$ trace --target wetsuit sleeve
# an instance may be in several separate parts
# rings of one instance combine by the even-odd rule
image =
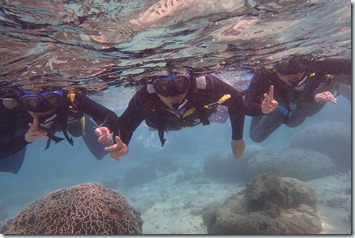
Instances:
[[[77,106],[78,110],[79,110],[87,114],[92,117],[93,120],[99,125],[105,126],[109,128],[111,132],[116,132],[117,128],[115,128],[116,122],[117,124],[118,117],[115,113],[102,105],[92,100],[88,97],[84,95],[78,94],[75,97],[74,104]]]
[[[249,85],[248,89],[247,89],[244,101],[244,106],[245,114],[249,116],[254,116],[263,115],[262,111],[261,110],[261,104],[263,100],[263,95],[269,90],[270,84],[268,79],[267,81],[267,77],[264,73],[260,72],[256,72],[253,76]]]
[[[242,94],[230,85],[216,77],[211,75],[211,81],[207,84],[213,84],[212,86],[214,89],[213,101],[217,101],[226,94],[230,94],[232,97],[222,104],[223,106],[227,106],[230,119],[232,128],[232,140],[238,140],[243,139],[244,122],[245,118],[243,101]],[[211,86],[208,86],[207,89],[211,90]],[[205,77],[208,78],[210,77]]]
[[[332,75],[351,75],[352,71],[352,64],[351,59],[340,59],[326,58],[328,59],[313,62],[311,66],[311,72],[314,72],[317,77],[317,74],[320,81],[318,81],[314,82],[313,89],[314,87],[313,93],[309,95],[311,96],[308,101],[313,101],[316,94],[319,93],[326,91],[332,91],[332,86],[334,86],[333,81],[332,83],[330,78],[328,81],[326,76],[327,74]],[[351,82],[341,82],[339,83],[351,84]]]
[[[16,124],[12,122],[16,118],[16,114],[11,113],[11,111],[5,108],[1,102],[0,109],[0,159],[4,159],[16,153],[29,144],[25,139],[25,134],[21,134],[14,137],[13,136],[13,135],[17,129],[17,128]]]
[[[143,102],[145,101],[147,96],[146,87],[144,87],[139,90],[136,93],[132,98],[129,103],[127,108],[126,109],[119,118],[117,122],[117,126],[119,133],[120,139],[127,145],[128,145],[134,132],[138,126],[142,123],[144,119],[143,108],[145,103]]]
[[[327,74],[340,75],[342,74],[349,75],[352,73],[352,63],[351,59],[342,59],[326,58],[328,59],[317,61],[315,61],[312,66],[313,70]]]
[[[25,139],[25,135],[20,135],[16,137],[9,141],[3,142],[1,142],[0,147],[0,160],[3,159],[4,159],[18,152],[29,144]]]

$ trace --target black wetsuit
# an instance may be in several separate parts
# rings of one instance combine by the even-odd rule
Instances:
[[[326,102],[316,102],[313,97],[318,93],[326,91],[334,92],[337,84],[335,75],[347,75],[351,76],[351,70],[352,68],[351,59],[327,59],[323,61],[311,61],[304,76],[308,78],[302,91],[298,91],[278,78],[275,72],[271,70],[270,71],[263,69],[255,73],[251,81],[245,97],[245,114],[253,117],[250,129],[250,136],[253,141],[260,142],[264,140],[281,125],[285,124],[290,127],[295,127],[301,124],[306,118],[311,116],[320,111]],[[274,85],[274,97],[278,102],[280,106],[268,115],[264,115],[261,111],[261,104],[264,98],[264,93],[268,92],[271,85]],[[351,77],[346,77],[350,82],[341,82],[347,84],[351,84]]]
[[[180,112],[171,110],[166,104],[161,101],[155,92],[150,92],[147,85],[138,90],[129,103],[128,107],[119,118],[117,125],[120,133],[119,135],[122,141],[128,145],[135,130],[144,120],[148,126],[158,130],[162,145],[164,145],[164,131],[179,130],[185,127],[192,127],[202,123],[204,126],[209,124],[209,117],[216,111],[215,107],[208,109],[203,106],[217,101],[226,94],[230,94],[231,98],[221,105],[227,106],[232,128],[232,140],[239,140],[243,138],[244,115],[242,95],[234,88],[213,75],[201,76],[205,81],[205,87],[200,89],[197,85],[195,76],[191,80],[190,87],[186,96],[187,102],[182,108]]]
[[[50,133],[54,133],[57,131],[63,131],[65,129],[74,136],[80,136],[77,130],[71,130],[71,123],[75,122],[75,120],[80,120],[85,113],[92,117],[95,122],[99,125],[107,126],[112,132],[114,128],[113,126],[118,118],[115,113],[103,106],[95,102],[86,96],[77,93],[73,102],[67,97],[65,92],[63,92],[65,100],[67,101],[50,116],[40,118],[40,127]],[[10,109],[4,105],[3,99],[0,99],[0,160],[7,158],[23,149],[28,143],[25,139],[25,135],[29,128],[28,124],[33,122],[32,116],[18,105]]]

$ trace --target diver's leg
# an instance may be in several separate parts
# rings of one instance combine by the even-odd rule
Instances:
[[[302,124],[306,119],[306,118],[311,116],[317,113],[324,107],[325,103],[323,102],[302,102],[304,103],[299,103],[295,109],[290,115],[288,120],[285,124],[289,127],[296,127]]]
[[[306,118],[303,116],[301,117],[293,117],[289,118],[288,122],[284,124],[286,124],[289,127],[294,128],[292,127],[296,127],[300,125],[304,122]]]
[[[282,113],[277,109],[270,113],[271,114],[261,116],[253,117],[252,120],[250,130],[250,138],[255,142],[259,143],[263,141],[269,136],[279,127],[283,124],[284,120],[284,117]]]

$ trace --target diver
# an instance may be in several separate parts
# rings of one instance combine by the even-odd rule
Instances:
[[[243,136],[244,119],[243,102],[242,95],[230,85],[224,82],[212,74],[198,74],[191,69],[187,68],[176,68],[168,67],[168,69],[145,75],[147,84],[140,88],[131,99],[127,108],[119,118],[117,122],[115,131],[120,133],[114,136],[116,144],[105,147],[105,150],[110,152],[111,157],[118,160],[124,155],[128,153],[128,145],[135,130],[144,120],[149,127],[157,130],[162,147],[166,141],[164,137],[164,132],[178,130],[188,127],[193,127],[200,124],[205,125],[210,124],[210,116],[216,112],[216,107],[219,105],[227,106],[232,129],[232,136],[231,145],[234,157],[239,157],[243,154],[245,147]],[[99,142],[104,143],[109,142],[109,137],[101,136],[101,132],[98,130]]]
[[[21,167],[25,156],[26,146],[41,137],[46,136],[48,137],[47,143],[45,149],[48,149],[52,141],[56,143],[66,139],[72,146],[74,142],[71,136],[76,137],[82,136],[87,146],[97,159],[101,159],[106,153],[103,147],[99,142],[95,133],[95,127],[98,131],[103,130],[103,133],[107,133],[112,132],[118,117],[115,113],[103,106],[95,102],[85,95],[80,92],[73,92],[59,88],[47,88],[28,92],[21,90],[11,90],[0,99],[0,130],[1,134],[0,143],[0,171],[6,172],[17,173]],[[61,131],[65,137],[59,137],[54,134]],[[96,125],[100,125],[99,129]]]
[[[351,93],[351,76],[352,66],[351,59],[337,59],[333,58],[317,59],[311,55],[305,55],[295,54],[284,58],[273,65],[273,69],[266,69],[263,67],[256,71],[246,92],[245,99],[245,114],[252,117],[250,129],[250,138],[255,142],[262,142],[284,123],[289,127],[296,127],[303,123],[307,118],[315,114],[321,110],[326,102],[337,103],[337,99],[333,94],[341,94],[349,100]]]

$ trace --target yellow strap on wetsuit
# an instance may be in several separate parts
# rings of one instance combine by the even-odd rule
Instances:
[[[182,115],[182,118],[184,118],[190,115],[196,111],[196,108],[194,107],[189,109]],[[170,109],[167,109],[167,111],[173,114],[179,118],[180,118],[180,114],[179,116],[177,113]]]
[[[84,114],[83,116],[80,120],[82,126],[82,130],[84,133],[85,129],[85,126],[86,118]]]
[[[71,92],[69,93],[69,97],[72,103],[73,101],[74,103],[75,97],[75,93]]]
[[[221,104],[225,102],[226,101],[231,98],[231,95],[229,94],[225,94],[225,95],[221,97],[218,101],[204,106],[206,108],[211,109],[211,105],[212,106],[216,104]],[[196,111],[196,108],[194,107],[192,108],[191,108],[185,112],[182,116],[182,118],[184,118],[190,115]],[[170,109],[168,109],[166,110],[173,114],[179,118],[180,118],[180,114],[179,116],[177,113]]]
[[[85,129],[85,123],[86,119],[85,118],[85,114],[80,120],[82,127],[82,131],[86,130]],[[76,96],[74,92],[69,92],[69,98],[72,103],[74,103],[75,97]],[[71,109],[74,107],[71,105],[69,105],[69,108]]]
[[[73,92],[69,92],[69,98],[72,103],[73,104],[75,99],[75,93]],[[69,104],[69,108],[72,109],[73,107],[73,105],[70,105]]]
[[[325,75],[326,79],[330,80],[334,79],[334,75],[328,74]]]
[[[221,97],[218,101],[204,106],[206,108],[211,109],[211,105],[212,106],[216,104],[221,104],[225,102],[226,101],[231,98],[231,95],[229,94],[225,94],[225,95]]]

